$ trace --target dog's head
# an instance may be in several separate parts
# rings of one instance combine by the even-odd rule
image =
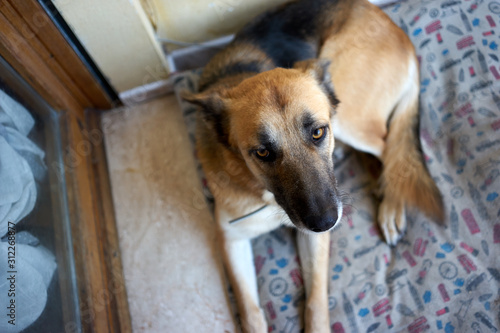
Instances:
[[[242,156],[246,164],[258,181],[275,196],[276,201],[285,211],[294,225],[301,229],[319,232],[329,230],[340,220],[342,213],[342,204],[339,198],[333,170],[333,158],[334,140],[330,123],[338,102],[334,94],[328,71],[329,62],[322,60],[310,60],[297,63],[293,69],[277,68],[249,78],[232,88],[206,92],[200,94],[184,96],[186,100],[202,106],[205,120],[212,125],[222,143]]]

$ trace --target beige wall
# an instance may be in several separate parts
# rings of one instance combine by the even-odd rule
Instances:
[[[167,76],[166,65],[161,48],[155,39],[153,30],[146,16],[137,0],[54,0],[55,5],[70,26],[113,87],[120,92],[139,86],[157,81]]]

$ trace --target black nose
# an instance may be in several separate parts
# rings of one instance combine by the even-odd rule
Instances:
[[[305,224],[308,229],[314,232],[321,232],[326,231],[332,228],[336,224],[338,217],[338,213],[336,208],[329,210],[321,215],[311,215],[305,218],[304,221]]]

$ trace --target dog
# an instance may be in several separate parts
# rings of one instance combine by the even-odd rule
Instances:
[[[243,330],[247,332],[267,332],[266,319],[259,302],[250,240],[284,224],[298,228],[297,241],[306,291],[305,332],[329,332],[328,289],[327,277],[330,230],[341,220],[343,207],[334,173],[333,151],[335,140],[339,140],[360,151],[374,155],[381,160],[383,168],[380,178],[381,201],[377,222],[388,245],[395,245],[406,227],[405,209],[415,207],[437,220],[443,220],[443,205],[441,195],[424,164],[418,138],[419,70],[414,48],[406,35],[379,8],[365,0],[299,0],[281,6],[259,16],[240,30],[229,45],[213,57],[203,71],[200,81],[200,93],[183,95],[184,100],[199,106],[197,129],[197,151],[215,200],[215,217],[220,231],[223,260],[237,300]]]

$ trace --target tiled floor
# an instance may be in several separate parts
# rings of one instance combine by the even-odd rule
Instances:
[[[235,332],[225,290],[226,286],[221,264],[215,249],[215,224],[203,200],[201,193],[192,155],[192,150],[175,96],[170,95],[144,104],[110,111],[104,115],[103,122],[123,263],[134,332]]]

